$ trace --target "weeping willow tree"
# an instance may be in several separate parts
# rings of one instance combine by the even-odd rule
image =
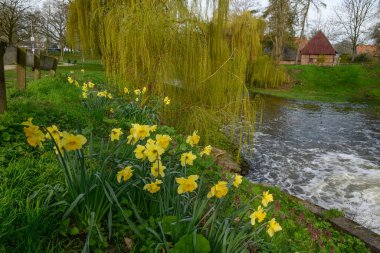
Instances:
[[[72,0],[70,6],[70,15],[68,27],[71,43],[75,43],[76,36],[80,38],[82,48],[88,53],[99,53],[102,57],[107,76],[113,80],[119,80],[120,85],[128,84],[135,87],[148,86],[151,93],[170,97],[173,103],[165,110],[163,119],[165,123],[175,126],[186,134],[197,128],[206,142],[215,142],[225,138],[220,130],[222,125],[239,125],[238,137],[244,132],[253,133],[252,129],[255,121],[255,106],[250,99],[246,84],[264,84],[273,88],[283,81],[284,77],[281,71],[275,71],[270,59],[263,57],[261,42],[264,26],[264,22],[248,13],[240,15],[229,15],[229,0],[199,0],[85,0]]]

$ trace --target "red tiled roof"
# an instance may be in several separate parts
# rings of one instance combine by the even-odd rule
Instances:
[[[302,56],[303,55],[335,55],[336,53],[335,49],[333,47],[329,41],[324,34],[320,31],[308,42],[308,43],[301,51]]]

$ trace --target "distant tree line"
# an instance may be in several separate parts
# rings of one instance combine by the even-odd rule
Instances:
[[[310,10],[313,9],[318,12],[322,11],[330,2],[326,0],[269,0],[269,4],[262,12],[262,17],[266,22],[266,30],[263,42],[267,49],[270,49],[272,57],[278,61],[282,59],[285,46],[292,48],[297,52],[296,60],[300,59],[299,53],[302,40],[308,34],[310,39],[318,30],[322,30],[336,45],[339,48],[350,53],[353,62],[357,54],[356,49],[358,45],[364,42],[373,40],[380,45],[380,0],[342,0],[341,4],[334,7],[334,16],[325,21],[317,20],[312,24],[309,19]],[[249,6],[254,15],[258,15],[258,5],[256,1],[244,0],[234,0],[233,5],[237,2],[241,6]],[[306,32],[308,26],[308,33]]]
[[[66,45],[66,28],[68,9],[68,0],[46,0],[42,2],[42,5],[34,6],[32,4],[29,0],[0,0],[0,38],[9,45],[24,46],[32,47],[32,44],[37,47],[42,47],[48,54],[48,49],[57,44],[61,50],[61,57],[63,57],[64,49]]]
[[[269,5],[261,12],[260,5],[257,0],[231,0],[230,7],[233,13],[238,14],[249,12],[257,17],[261,16],[265,20],[266,26],[263,42],[266,49],[270,51],[271,56],[278,62],[282,59],[285,46],[292,48],[297,52],[296,60],[298,60],[302,38],[315,34],[318,30],[322,30],[331,39],[335,42],[337,47],[351,53],[353,62],[357,54],[356,49],[358,45],[371,39],[380,46],[380,0],[342,0],[341,4],[335,7],[335,15],[329,20],[323,22],[319,20],[311,22],[309,16],[311,9],[322,11],[330,2],[325,0],[269,0]],[[55,45],[61,49],[61,57],[63,57],[64,49],[67,44],[66,33],[67,19],[69,11],[69,0],[46,0],[36,7],[28,0],[0,0],[0,38],[10,45],[17,45],[32,46],[32,42],[36,46],[44,49],[48,54],[48,49]],[[33,36],[34,42],[30,41]]]

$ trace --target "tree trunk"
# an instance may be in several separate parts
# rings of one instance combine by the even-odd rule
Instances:
[[[41,78],[40,63],[40,54],[35,54],[34,57],[34,77],[36,80]]]
[[[301,42],[304,35],[304,30],[308,13],[310,6],[310,4],[311,0],[308,0],[304,16],[303,15],[302,26],[301,31],[298,43],[298,47],[296,57],[296,63],[297,65],[299,60],[301,47]]]
[[[357,52],[356,47],[356,43],[353,43],[352,50],[352,55],[351,62],[354,62],[356,57]]]
[[[60,52],[61,50],[60,59],[62,62],[64,60],[63,56],[64,58],[64,49],[62,44],[60,45],[61,49]]]
[[[4,113],[7,109],[6,90],[5,78],[4,63],[3,57],[4,57],[6,47],[6,43],[4,42],[0,42],[0,114]]]

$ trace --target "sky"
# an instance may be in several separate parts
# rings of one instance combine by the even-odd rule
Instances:
[[[334,9],[335,8],[341,4],[342,0],[324,0],[322,1],[326,4],[326,8],[321,7],[319,11],[317,11],[315,7],[312,6],[310,9],[307,22],[308,22],[309,27],[314,23],[319,21],[323,23],[329,21],[330,17],[335,16]],[[262,6],[260,7],[265,8],[268,4],[268,0],[257,0],[257,2]]]
[[[326,5],[325,9],[323,6],[318,12],[315,7],[311,6],[309,13],[308,18],[306,25],[306,35],[310,35],[310,31],[314,28],[322,29],[329,38],[331,40],[335,33],[334,30],[335,30],[333,25],[329,25],[329,21],[335,16],[334,9],[341,4],[342,0],[322,0]],[[262,11],[268,4],[268,0],[256,0],[259,4]],[[42,5],[40,4],[46,0],[29,0],[33,5],[38,8]],[[298,33],[300,31],[295,31]],[[207,1],[203,0],[201,1]],[[319,24],[319,26],[316,25]]]

